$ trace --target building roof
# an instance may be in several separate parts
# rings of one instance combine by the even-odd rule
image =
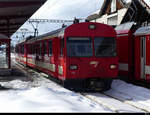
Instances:
[[[147,20],[149,20],[150,16],[150,8],[148,4],[143,0],[118,0],[118,1],[121,6],[121,7],[126,8],[127,8],[127,12],[124,17],[121,23],[126,23],[124,22],[132,21],[139,22],[141,20],[141,22],[143,22]],[[88,16],[86,20],[90,21],[101,17],[102,16],[107,13],[106,11],[109,7],[110,4],[112,0],[104,0],[103,4],[100,10],[99,14],[95,15],[92,15]],[[143,18],[143,19],[139,19],[139,17]],[[140,16],[142,13],[143,17]]]
[[[100,13],[94,14],[93,14],[87,17],[87,20],[91,21],[92,20],[99,18],[103,15],[105,14],[106,10],[107,9],[109,5],[112,0],[104,0],[104,1],[99,12]],[[120,1],[121,0],[119,0],[119,1]]]
[[[5,35],[6,36],[10,37],[13,33],[14,33],[24,24],[26,20],[30,18],[35,12],[36,11],[44,4],[46,0],[0,0],[0,33]]]

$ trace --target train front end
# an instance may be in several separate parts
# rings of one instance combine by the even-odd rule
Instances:
[[[65,31],[65,37],[64,35],[66,46],[65,44],[66,54],[66,67],[64,67],[64,86],[67,88],[81,90],[98,90],[98,91],[110,89],[111,85],[113,79],[117,78],[118,74],[118,58],[116,52],[116,34],[115,30],[111,27],[107,25],[98,23],[86,22],[82,23],[78,23],[68,27]]]

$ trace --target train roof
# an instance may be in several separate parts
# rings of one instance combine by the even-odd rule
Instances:
[[[135,31],[134,35],[137,36],[150,34],[150,26],[145,26],[147,27],[141,27]]]
[[[50,38],[58,36],[63,36],[64,35],[64,31],[66,27],[62,28],[61,28],[47,33],[36,37],[32,37],[27,39],[27,41],[28,43],[39,40]]]

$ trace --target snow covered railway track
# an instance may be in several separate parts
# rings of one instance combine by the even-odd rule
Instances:
[[[128,95],[124,96],[125,94],[122,93],[112,89],[110,91],[101,93],[78,93],[80,94],[94,102],[100,105],[102,105],[107,108],[111,110],[115,113],[129,113],[127,112],[133,113],[137,112],[137,113],[141,112],[140,113],[150,112],[150,109],[148,108],[147,108],[141,104],[136,104],[139,102],[132,102],[132,98],[129,96]],[[43,73],[40,73],[30,68],[26,68],[26,67],[20,64],[16,63],[16,66],[22,70],[29,76],[31,76],[34,81],[33,85],[32,86],[34,87],[43,85],[44,86],[49,86],[47,85],[53,82],[51,80],[44,78],[49,76]],[[58,83],[57,86],[60,86]],[[123,97],[124,99],[124,100],[122,99]]]
[[[117,99],[107,95],[103,93],[80,93],[89,99],[104,106],[108,108],[114,112],[117,113],[145,113],[149,111],[147,111],[142,109],[134,106],[128,103],[126,103]]]

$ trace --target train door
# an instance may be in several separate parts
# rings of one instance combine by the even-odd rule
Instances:
[[[146,63],[146,36],[142,36],[140,42],[141,46],[140,44],[141,47],[140,48],[141,54],[140,52],[141,56],[140,54],[141,63],[140,61],[141,65],[141,73],[140,78],[142,79],[146,79],[145,69]]]
[[[41,67],[42,63],[42,42],[38,42],[37,44],[36,42],[36,57],[35,66],[37,66],[37,68]]]
[[[55,50],[56,50],[55,39],[50,39],[48,42],[48,48],[49,56],[48,54],[49,58],[49,69],[52,76],[54,77],[58,76],[56,74],[56,64],[55,57],[57,53]]]
[[[48,54],[48,43],[49,42],[45,41],[43,43],[43,68],[49,70],[50,66],[49,67],[50,62]]]
[[[64,56],[65,58],[64,53],[64,38],[60,38],[59,41],[59,50],[58,63],[58,74],[59,78],[63,80],[65,75],[65,70],[64,72],[65,68],[65,63],[64,65],[65,61],[65,60]]]

